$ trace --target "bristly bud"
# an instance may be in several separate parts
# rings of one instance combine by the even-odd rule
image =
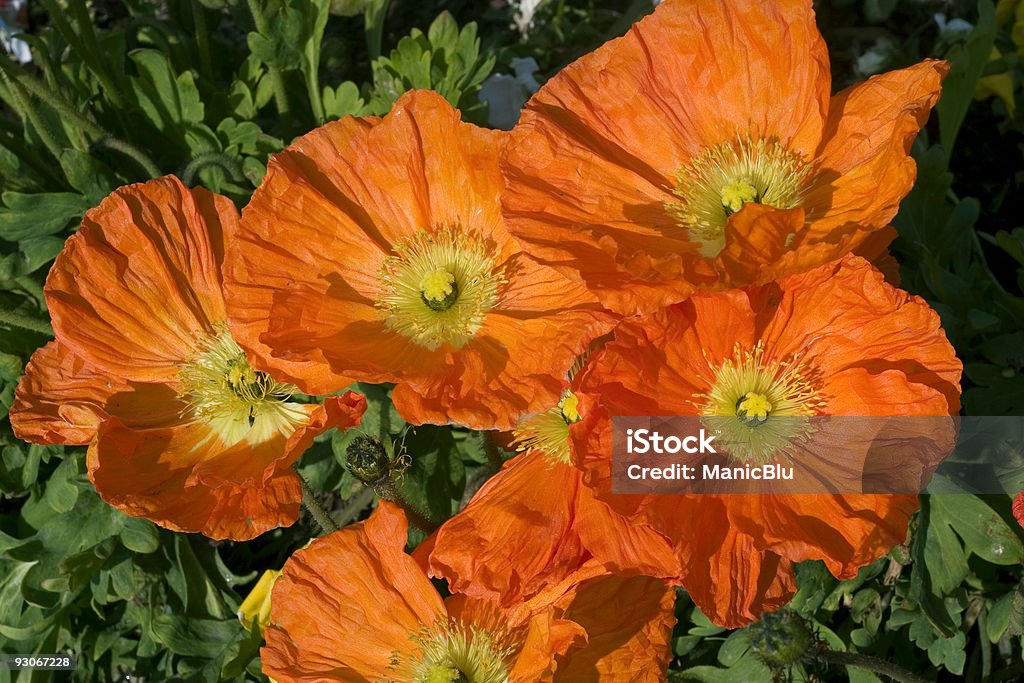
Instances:
[[[367,485],[373,485],[390,475],[392,459],[384,445],[377,439],[364,435],[359,435],[354,438],[348,446],[346,452],[346,463],[349,470],[357,479]]]
[[[815,640],[805,621],[797,614],[789,610],[781,610],[764,614],[759,622],[748,627],[749,639],[752,651],[767,665],[772,668],[793,666],[805,658]]]

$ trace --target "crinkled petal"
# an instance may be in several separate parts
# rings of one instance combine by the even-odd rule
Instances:
[[[566,594],[562,601],[565,606],[564,617],[581,625],[586,631],[588,639],[586,647],[571,652],[559,666],[555,680],[567,683],[591,680],[630,683],[657,683],[665,679],[665,673],[672,656],[669,640],[676,620],[674,615],[675,591],[660,580],[648,577],[603,576],[585,581]]]
[[[368,520],[316,540],[293,555],[285,565],[272,593],[270,623],[265,632],[266,646],[260,651],[264,673],[281,683],[310,683],[326,681],[377,681],[389,670],[393,656],[412,652],[416,646],[412,637],[422,628],[444,619],[447,611],[435,589],[415,561],[404,552],[408,527],[403,513],[389,502],[383,502]]]
[[[50,270],[45,289],[57,339],[90,365],[127,380],[145,382],[170,382],[176,379],[180,364],[192,355],[197,338],[212,333],[214,325],[227,319],[220,284],[224,226],[237,221],[237,211],[231,201],[200,188],[190,190],[172,175],[145,183],[121,187],[85,216],[80,230],[72,236]]]
[[[128,383],[89,365],[58,342],[54,341],[35,351],[17,388],[9,416],[15,435],[26,441],[47,444],[86,445],[94,438],[97,430],[107,415],[106,403],[112,394],[130,390]]]
[[[231,327],[240,344],[252,354],[257,366],[314,394],[337,389],[353,380],[397,383],[394,399],[404,418],[413,423],[459,423],[475,428],[511,428],[522,414],[557,402],[561,381],[577,353],[613,323],[591,294],[552,270],[526,259],[505,227],[500,210],[501,177],[497,160],[505,135],[461,122],[457,111],[434,92],[412,91],[399,98],[390,114],[382,119],[346,119],[310,132],[272,160],[266,178],[243,215],[240,229],[229,247],[225,287],[232,310]],[[385,290],[384,264],[418,234],[453,230],[469,243],[482,242],[494,260],[492,272],[501,283],[497,301],[468,341],[457,347],[445,342],[433,350],[391,328],[379,302]]]
[[[328,397],[323,405],[303,405],[309,418],[288,437],[278,434],[261,443],[251,444],[245,440],[226,448],[213,428],[195,421],[172,421],[153,426],[129,424],[115,416],[104,424],[89,451],[89,475],[102,499],[128,514],[144,517],[173,530],[202,533],[216,539],[247,540],[276,527],[292,525],[297,519],[301,497],[298,479],[290,467],[318,434],[331,427],[345,428],[357,425],[365,407],[365,400],[351,393],[341,397]],[[126,405],[134,405],[139,396],[126,397]]]
[[[789,0],[771,5],[734,2],[666,2],[623,37],[610,42],[558,73],[528,103],[501,165],[509,185],[502,201],[511,231],[530,245],[531,254],[588,284],[608,307],[623,313],[654,310],[684,298],[694,286],[714,284],[719,275],[696,254],[697,250],[664,207],[674,201],[675,174],[698,151],[750,135],[776,139],[809,159],[818,146],[827,111],[830,86],[828,53],[815,24],[809,1]]]
[[[950,68],[948,61],[926,60],[911,67],[874,76],[867,81],[850,87],[833,97],[829,109],[829,116],[818,160],[818,169],[804,203],[812,222],[802,240],[824,240],[848,249],[865,238],[868,231],[884,228],[896,214],[901,201],[911,189],[916,176],[916,164],[909,154],[912,143],[939,97],[942,80]],[[853,242],[840,241],[852,233],[859,233]]]
[[[574,511],[580,474],[574,467],[551,462],[544,454],[534,451],[519,456],[506,463],[503,469],[485,484],[465,509],[445,523],[438,532],[430,559],[432,573],[446,578],[454,591],[477,597],[500,601],[506,604],[529,598],[551,583],[561,581],[566,575],[580,566],[588,557],[574,528]]]

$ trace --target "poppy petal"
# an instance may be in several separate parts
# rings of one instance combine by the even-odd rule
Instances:
[[[223,226],[237,220],[237,210],[228,199],[199,188],[190,191],[173,175],[145,183],[121,187],[85,216],[80,230],[67,241],[49,274],[45,289],[56,337],[74,353],[94,366],[129,381],[169,382],[176,381],[180,364],[192,354],[196,338],[212,333],[214,324],[226,319],[220,284]]]

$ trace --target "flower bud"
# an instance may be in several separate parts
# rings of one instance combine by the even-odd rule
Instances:
[[[364,435],[359,435],[354,438],[348,446],[346,452],[348,469],[356,478],[365,484],[371,485],[388,476],[392,462],[388,452],[380,441],[372,437]]]
[[[785,667],[795,665],[803,659],[812,644],[813,637],[805,622],[800,616],[789,610],[780,611],[763,614],[761,621],[749,627],[748,631],[752,651],[766,664],[771,667]]]

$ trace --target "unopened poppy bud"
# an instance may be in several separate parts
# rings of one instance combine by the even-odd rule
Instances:
[[[391,464],[391,460],[383,444],[378,440],[369,436],[361,435],[355,437],[349,445],[346,451],[348,469],[357,479],[366,484],[374,484],[388,475]]]
[[[804,620],[796,614],[787,610],[763,614],[761,621],[749,627],[749,636],[751,648],[756,655],[770,667],[783,667],[795,665],[803,659],[812,644],[813,637]]]

